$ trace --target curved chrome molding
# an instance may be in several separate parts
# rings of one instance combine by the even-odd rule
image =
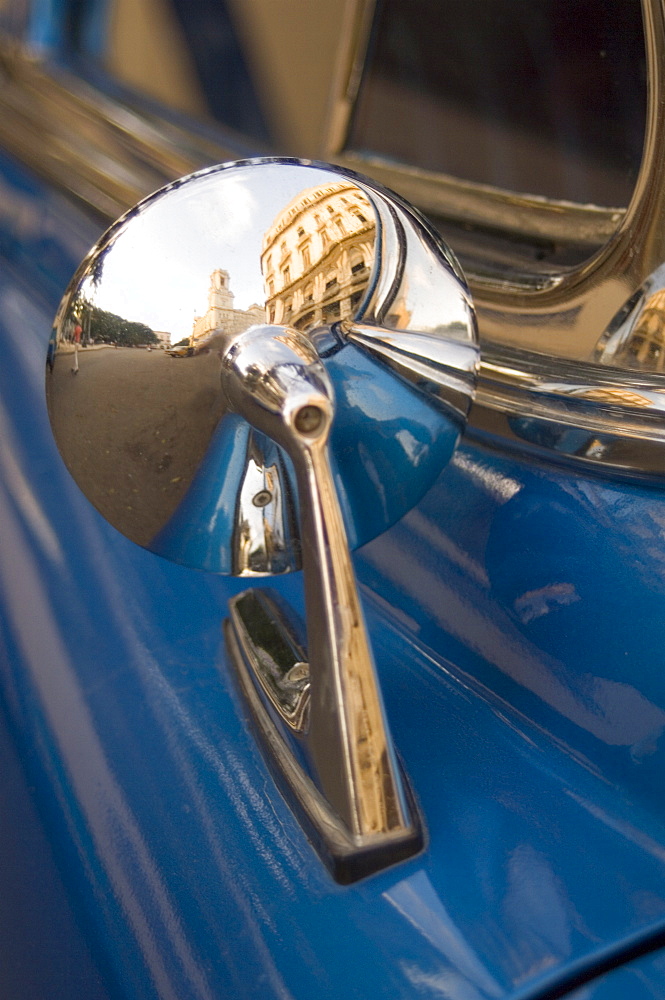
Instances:
[[[615,232],[625,213],[623,208],[584,205],[506,190],[433,171],[393,162],[380,156],[351,149],[347,146],[347,137],[360,84],[377,0],[346,0],[344,11],[344,44],[340,49],[327,126],[326,143],[320,154],[347,168],[367,174],[396,191],[430,215],[462,224],[509,233],[525,239],[563,242],[577,246],[589,254],[605,243]],[[525,275],[510,278],[515,286],[525,290],[557,284],[558,277],[551,272],[536,284]],[[473,266],[465,266],[474,286],[491,288],[496,285],[496,279],[474,271]]]
[[[552,355],[573,361],[594,362],[598,342],[625,304],[665,260],[665,83],[665,13],[661,0],[643,0],[643,9],[648,75],[648,99],[645,144],[642,162],[632,199],[614,236],[582,266],[561,275],[547,287],[525,291],[506,282],[502,285],[486,283],[471,274],[470,282],[478,312],[482,339],[492,344]]]

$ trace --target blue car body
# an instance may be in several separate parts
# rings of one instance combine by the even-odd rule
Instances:
[[[229,599],[246,583],[177,566],[136,546],[113,529],[84,498],[60,459],[45,410],[44,373],[53,319],[64,288],[103,224],[7,154],[0,161],[0,668],[0,995],[13,998],[312,998],[406,998],[644,1000],[665,997],[665,670],[665,508],[661,484],[601,475],[506,450],[472,435],[464,437],[452,461],[418,506],[391,529],[358,551],[355,562],[393,734],[427,822],[424,853],[351,886],[334,884],[272,781],[230,676],[221,630]],[[297,607],[303,607],[299,573],[269,583]]]

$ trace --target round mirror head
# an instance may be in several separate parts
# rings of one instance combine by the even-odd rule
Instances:
[[[289,160],[253,160],[215,167],[180,180],[147,198],[110,228],[79,268],[58,309],[47,355],[47,401],[54,434],[63,458],[81,489],[111,524],[136,543],[183,564],[213,571],[249,575],[280,573],[299,567],[298,499],[290,461],[280,447],[231,410],[219,380],[225,353],[248,329],[265,328],[267,338],[279,336],[279,328],[294,328],[313,343],[334,388],[335,406],[330,458],[351,546],[361,544],[387,528],[421,498],[452,453],[472,399],[477,359],[475,323],[468,292],[452,255],[415,212],[375,183],[335,167]]]

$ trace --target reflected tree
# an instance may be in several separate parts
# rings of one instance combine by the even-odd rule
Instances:
[[[86,308],[87,315],[85,327],[93,340],[127,346],[159,344],[159,340],[151,328],[140,322],[125,319],[113,313],[87,303]]]

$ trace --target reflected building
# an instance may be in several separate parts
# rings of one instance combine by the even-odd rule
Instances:
[[[354,316],[367,288],[373,260],[376,229],[373,210],[366,196],[351,182],[341,182],[303,190],[275,219],[264,235],[261,260],[266,300],[267,322],[288,325],[304,330]]]
[[[230,276],[228,270],[216,269],[211,273],[208,294],[208,308],[202,317],[195,317],[190,341],[190,345],[195,348],[203,345],[214,331],[220,331],[231,334],[240,333],[251,326],[266,323],[266,310],[255,302],[246,310],[234,309],[234,294],[230,288]]]
[[[625,318],[620,316],[620,320],[610,334],[602,339],[596,351],[596,360],[606,364],[621,365],[629,368],[657,372],[665,372],[665,289],[660,289],[647,296],[637,296],[639,309],[631,308],[633,301],[627,304]]]
[[[170,332],[166,331],[162,331],[154,330],[153,332],[155,337],[156,337],[160,347],[165,349],[171,346],[172,336]]]

